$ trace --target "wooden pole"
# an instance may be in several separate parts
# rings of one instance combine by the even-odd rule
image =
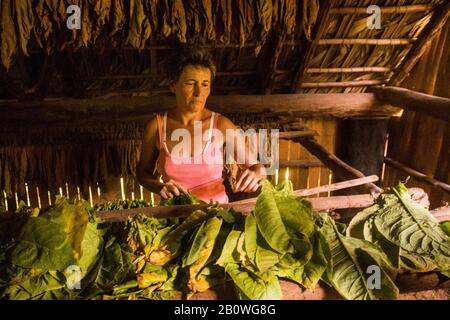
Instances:
[[[386,73],[391,72],[391,69],[386,67],[352,67],[348,68],[307,68],[304,73],[367,73]],[[278,71],[289,72],[289,70],[280,70]]]
[[[435,8],[431,19],[419,36],[412,49],[408,53],[401,63],[396,69],[396,73],[390,78],[389,85],[397,86],[407,77],[414,66],[431,44],[432,41],[444,25],[450,12],[450,1],[444,1],[443,3]]]
[[[380,6],[381,13],[385,14],[389,14],[393,13],[396,14],[403,13],[407,13],[422,12],[432,10],[434,6],[430,4],[424,4],[422,5],[415,5],[393,6]],[[330,11],[331,14],[359,14],[368,15],[367,7],[341,7],[339,8],[332,8]]]
[[[377,46],[384,45],[407,45],[411,44],[416,40],[412,39],[384,39],[350,38],[336,38],[334,39],[321,39],[317,41],[317,45],[379,45]]]
[[[322,186],[307,189],[295,190],[294,194],[298,196],[307,197],[312,195],[319,194],[325,192],[329,192],[346,189],[362,185],[369,183],[378,181],[379,179],[377,175],[373,175],[365,177],[349,180]],[[251,203],[255,203],[256,198],[250,198],[243,200],[232,202],[233,205],[238,205]]]
[[[425,113],[436,118],[450,122],[450,99],[426,94],[398,87],[388,87],[377,86],[369,89],[376,94],[378,99],[392,105],[408,110]]]
[[[119,96],[108,99],[51,99],[40,101],[15,101],[7,100],[0,101],[0,123],[10,124],[14,122],[31,124],[35,123],[68,122],[73,123],[78,120],[83,122],[90,121],[94,123],[100,120],[117,121],[122,121],[130,119],[138,119],[147,120],[153,116],[155,112],[166,112],[175,106],[175,100],[174,96],[124,97]],[[398,109],[384,104],[380,104],[373,93],[332,93],[328,94],[290,94],[209,96],[207,103],[211,110],[224,114],[237,113],[253,113],[270,112],[276,114],[288,114],[292,116],[312,116],[317,117],[326,116],[341,117],[345,118],[355,116],[391,116],[398,113]]]
[[[314,88],[335,87],[356,87],[369,86],[378,85],[386,83],[386,81],[384,80],[359,80],[357,81],[353,81],[331,82],[322,82],[302,83],[301,86],[303,88]]]
[[[385,163],[397,169],[421,182],[423,182],[440,189],[445,191],[450,194],[450,185],[446,183],[437,180],[411,168],[394,160],[390,158],[386,157],[384,161],[385,161]]]
[[[312,138],[307,138],[305,139],[299,139],[299,141],[309,152],[315,156],[320,160],[338,177],[343,180],[348,180],[356,178],[362,178],[366,176],[360,171],[350,166],[335,155],[331,153],[318,143]],[[370,190],[372,194],[379,194],[383,192],[383,190],[377,186],[372,183],[368,183],[363,186]]]
[[[106,222],[115,222],[126,221],[128,218],[138,214],[142,214],[158,218],[177,217],[185,217],[196,210],[205,210],[211,205],[207,204],[203,204],[199,205],[180,205],[153,207],[130,209],[99,212],[96,214],[100,219]],[[362,208],[370,206],[374,201],[373,195],[368,194],[360,194],[362,195],[329,197],[319,198],[312,198],[308,199],[311,203],[315,211],[333,210],[347,208]],[[225,209],[232,209],[243,214],[247,214],[253,210],[256,202],[251,202],[241,204],[237,203],[221,204],[220,206]]]

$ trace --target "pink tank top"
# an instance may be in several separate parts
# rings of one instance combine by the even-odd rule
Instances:
[[[167,147],[166,141],[167,113],[165,113],[162,120],[159,114],[157,116],[158,129],[160,140],[159,156],[157,162],[157,168],[163,179],[163,181],[167,181],[171,179],[186,187],[188,191],[195,195],[202,200],[208,202],[212,200],[222,203],[228,203],[228,197],[225,191],[222,175],[223,171],[223,156],[222,149],[217,146],[214,142],[213,129],[216,127],[219,114],[213,112],[211,118],[207,141],[202,153],[191,157],[182,157],[170,153]]]

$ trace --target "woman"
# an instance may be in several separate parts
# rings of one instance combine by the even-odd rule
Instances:
[[[265,175],[265,168],[255,160],[250,153],[248,146],[238,132],[236,127],[228,118],[213,112],[204,106],[211,91],[211,85],[215,75],[215,67],[209,52],[198,47],[184,49],[177,53],[172,61],[168,64],[170,84],[170,91],[176,95],[176,107],[163,115],[158,115],[149,122],[144,133],[140,161],[137,168],[137,176],[139,183],[149,190],[158,194],[163,198],[167,198],[190,192],[206,202],[212,200],[227,204],[228,199],[223,182],[222,174],[224,166],[223,159],[223,149],[230,146],[228,139],[233,139],[234,150],[230,150],[237,160],[237,148],[245,148],[245,153],[243,169],[233,188],[233,192],[255,192],[259,186],[259,182]],[[182,130],[189,133],[189,142],[182,145],[191,147],[179,148],[180,141],[169,138],[177,134]],[[214,161],[204,161],[206,155],[212,156]],[[231,136],[228,130],[234,130]],[[198,138],[199,132],[204,137]],[[158,178],[161,174],[163,182]],[[181,156],[177,154],[181,150]],[[218,132],[222,134],[213,134]]]

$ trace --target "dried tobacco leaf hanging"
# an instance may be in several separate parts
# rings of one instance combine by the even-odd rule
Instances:
[[[18,28],[18,32],[20,43],[21,48],[23,53],[27,56],[29,55],[27,47],[30,39],[32,28],[33,30],[34,19],[34,15],[32,11],[33,5],[31,0],[22,0],[20,1],[15,1],[16,16]]]
[[[7,70],[10,68],[12,62],[12,58],[17,52],[17,40],[16,31],[14,25],[13,17],[14,9],[12,0],[3,0],[1,8],[1,19],[0,23],[1,27],[1,59],[3,64]]]

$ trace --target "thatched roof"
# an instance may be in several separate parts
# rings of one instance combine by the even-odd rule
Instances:
[[[386,82],[402,68],[402,60],[413,48],[433,16],[449,10],[445,0],[414,1],[410,0],[364,0],[360,1],[278,0],[92,0],[0,0],[0,36],[1,42],[0,99],[38,99],[63,96],[80,97],[110,96],[128,94],[157,94],[167,91],[167,83],[161,61],[175,42],[202,42],[209,46],[216,58],[219,73],[214,89],[215,94],[239,93],[244,94],[310,92],[364,92],[368,86]],[[78,4],[81,9],[81,30],[69,30],[66,26],[68,4]],[[367,29],[367,6],[375,4],[382,8],[381,29]]]

